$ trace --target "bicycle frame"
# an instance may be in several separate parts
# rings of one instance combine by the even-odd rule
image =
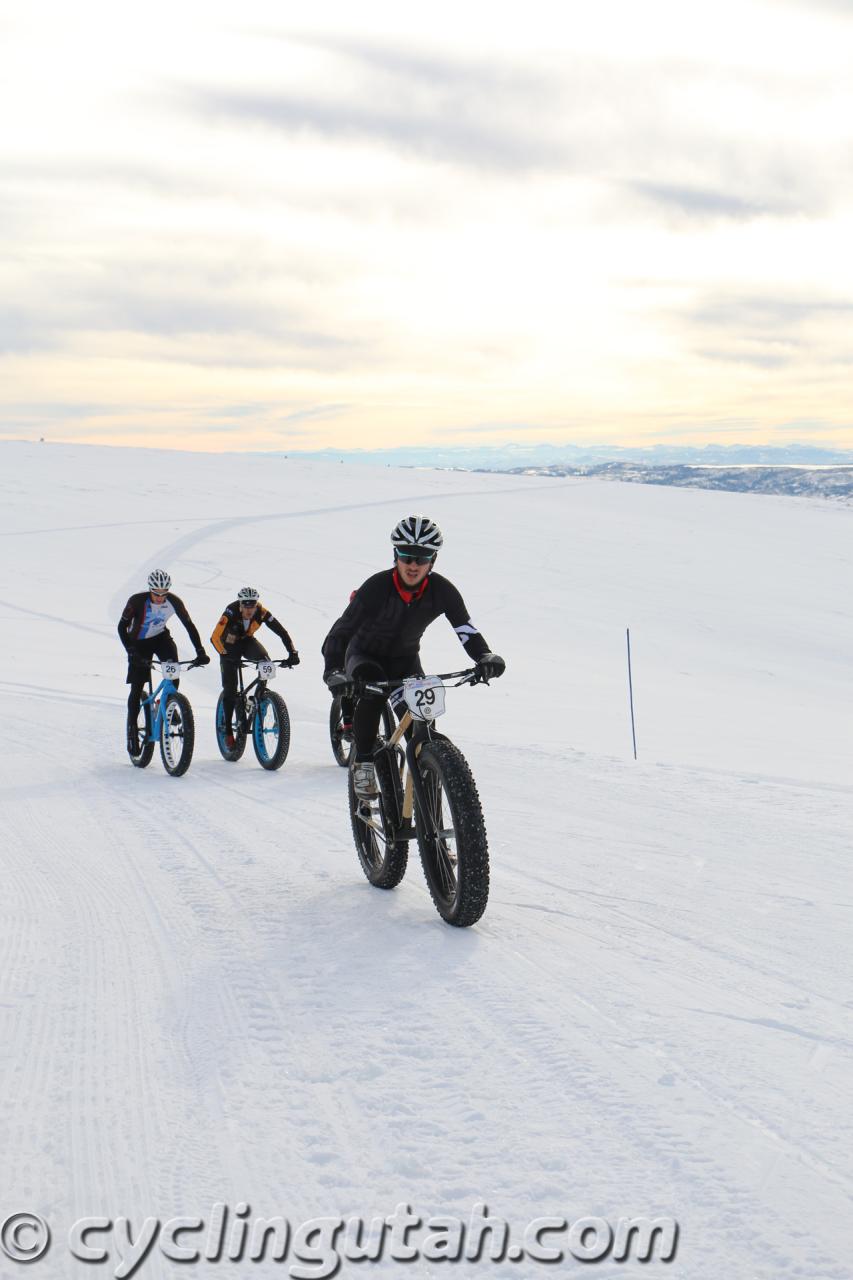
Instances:
[[[173,681],[168,677],[163,677],[157,687],[144,699],[140,700],[140,709],[150,706],[153,712],[151,719],[150,730],[145,740],[156,743],[159,739],[165,719],[165,707],[168,701],[169,697],[177,693],[177,689]],[[177,665],[190,667],[194,665],[193,661],[177,662]],[[151,682],[150,665],[149,666],[149,682]]]
[[[267,661],[267,659],[258,660],[246,659],[230,659],[238,669],[238,687],[235,710],[238,710],[243,722],[243,728],[247,735],[251,732],[258,709],[258,705],[267,687],[267,682],[258,675],[248,686],[244,686],[243,673],[243,668],[247,666],[258,666],[259,661]],[[251,715],[247,715],[247,700],[255,689]],[[277,659],[268,659],[281,668],[289,665],[288,660]]]
[[[433,737],[434,722],[416,718],[408,706],[391,737],[376,750],[375,756],[387,753],[396,755],[396,749],[412,725],[414,729],[404,748],[407,768],[402,787],[403,791],[402,800],[397,796],[397,825],[400,829],[398,833],[401,838],[411,837],[414,832],[412,824],[416,799],[422,820],[432,826],[429,816],[430,809],[424,789],[417,758],[422,745]],[[436,677],[442,681],[454,679],[453,687],[480,682],[476,668],[463,671],[442,674]],[[385,692],[401,687],[401,680],[364,683],[356,692]],[[430,829],[426,834],[432,841],[439,837],[441,833]]]

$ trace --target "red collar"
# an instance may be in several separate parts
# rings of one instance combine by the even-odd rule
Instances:
[[[430,574],[427,574],[421,583],[413,590],[409,590],[401,580],[395,567],[392,572],[394,585],[398,593],[406,604],[410,604],[414,600],[418,600],[422,597],[428,586]]]

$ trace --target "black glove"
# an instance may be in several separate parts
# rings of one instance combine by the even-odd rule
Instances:
[[[499,677],[504,673],[506,666],[504,659],[495,653],[488,652],[477,658],[477,668],[480,679],[486,682]]]
[[[351,682],[343,671],[336,669],[324,674],[324,682],[332,694],[336,695],[345,691],[351,686]]]
[[[211,660],[208,654],[203,650],[198,650],[193,665],[199,667],[208,665]]]
[[[300,658],[298,652],[294,650],[289,654],[288,665],[289,667],[293,667],[298,666],[300,662]]]

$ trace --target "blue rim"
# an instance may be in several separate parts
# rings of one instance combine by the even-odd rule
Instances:
[[[270,760],[274,755],[280,731],[275,705],[268,699],[264,699],[257,705],[253,728],[253,732],[256,750],[266,760]],[[268,709],[272,709],[273,718],[270,728],[264,728],[265,715]],[[268,748],[266,741],[266,734],[272,735],[276,741],[271,752]]]

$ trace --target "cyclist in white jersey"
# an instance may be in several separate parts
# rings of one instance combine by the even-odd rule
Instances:
[[[155,657],[166,660],[177,660],[178,654],[176,643],[168,630],[168,622],[176,615],[182,623],[195,649],[196,661],[199,666],[210,663],[210,657],[205,651],[199,634],[182,600],[171,592],[171,577],[164,569],[151,571],[148,578],[148,591],[136,593],[128,599],[118,624],[118,634],[128,654],[128,668],[126,682],[130,687],[128,699],[128,726],[135,732],[142,693],[147,679],[150,662]]]

